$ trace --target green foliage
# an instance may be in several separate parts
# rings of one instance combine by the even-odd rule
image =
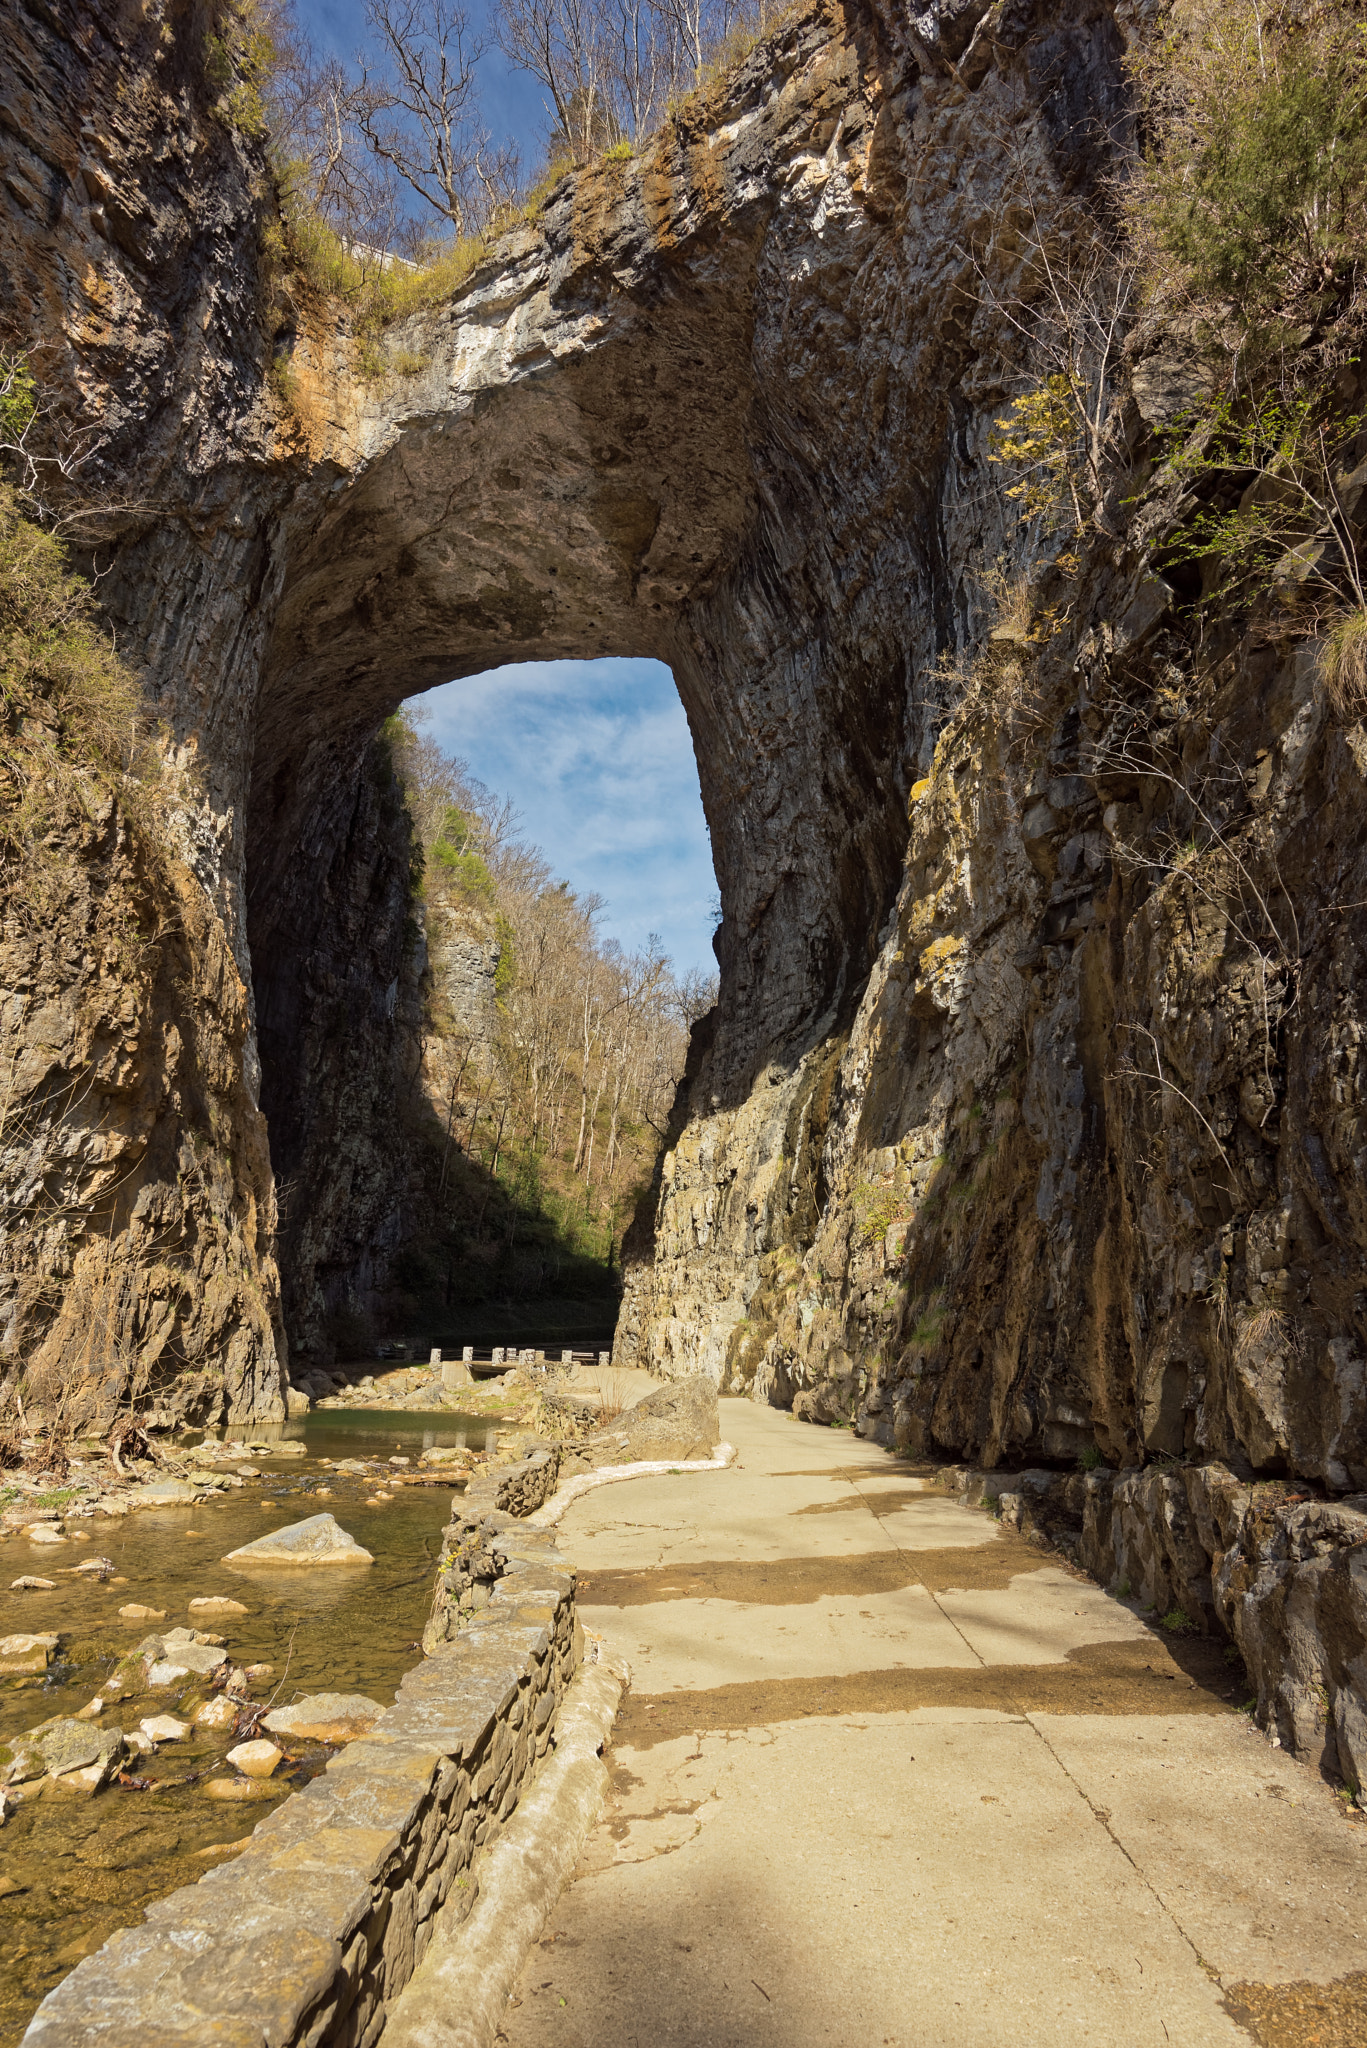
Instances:
[[[13,785],[25,792],[20,802],[7,804],[0,826],[0,842],[22,853],[51,811],[53,797],[70,788],[72,775],[122,776],[141,764],[137,684],[118,659],[110,639],[94,619],[94,595],[86,582],[67,568],[62,544],[22,514],[16,492],[0,485],[0,705],[3,709],[0,760],[10,763]],[[48,780],[33,775],[34,748],[48,755]]]
[[[996,419],[989,441],[988,458],[991,463],[1010,466],[1018,472],[1017,482],[1006,487],[1006,495],[1021,505],[1023,520],[1039,519],[1049,525],[1064,521],[1079,529],[1084,524],[1078,496],[1078,479],[1083,460],[1083,435],[1086,421],[1084,397],[1078,379],[1056,372],[1037,387],[1012,399],[1010,417]]]
[[[938,1342],[947,1311],[944,1307],[932,1307],[921,1315],[913,1328],[909,1341],[912,1346],[924,1350],[933,1349]]]
[[[11,356],[0,350],[0,443],[18,444],[37,412],[37,384],[23,356]]]
[[[1336,577],[1346,576],[1361,603],[1362,593],[1356,545],[1338,492],[1338,481],[1367,422],[1367,414],[1336,415],[1320,392],[1286,398],[1274,392],[1261,396],[1218,395],[1193,419],[1189,416],[1168,432],[1169,473],[1188,486],[1239,491],[1237,502],[1226,508],[1206,505],[1188,516],[1179,533],[1163,544],[1166,562],[1214,562],[1243,597],[1250,601],[1277,588],[1294,590],[1311,584],[1333,593]]]
[[[447,809],[439,834],[431,849],[431,859],[448,886],[458,891],[469,901],[491,910],[496,900],[496,884],[485,862],[472,846],[471,822],[459,808],[452,806]]]
[[[868,1248],[882,1241],[893,1224],[900,1221],[909,1221],[914,1213],[907,1201],[894,1187],[868,1182],[856,1187],[851,1198],[856,1224],[851,1240],[857,1247]]]
[[[1181,1606],[1175,1606],[1160,1618],[1160,1625],[1167,1633],[1184,1636],[1199,1633],[1198,1626]]]
[[[624,137],[615,142],[603,152],[603,160],[607,162],[618,162],[630,160],[634,153],[632,142]]]
[[[1096,1469],[1103,1463],[1102,1454],[1095,1444],[1085,1446],[1079,1454],[1077,1461],[1079,1470],[1085,1473]]]
[[[255,140],[265,140],[269,131],[266,92],[277,61],[277,44],[271,31],[269,10],[258,0],[218,0],[216,29],[205,38],[205,78],[216,95],[215,111],[224,123]]]
[[[515,985],[517,967],[513,925],[506,915],[499,913],[495,919],[495,937],[499,948],[494,977],[494,989],[496,1001],[503,1005]]]
[[[495,884],[484,861],[473,851],[458,852],[444,840],[437,842],[432,851],[434,861],[451,884],[470,901],[491,909],[495,901]]]
[[[1333,1],[1279,16],[1263,14],[1255,0],[1217,7],[1208,0],[1187,0],[1137,67],[1158,138],[1132,196],[1153,260],[1155,287],[1178,280],[1212,316],[1230,306],[1246,330],[1298,320],[1349,281],[1367,252],[1367,41],[1357,10]]]
[[[453,239],[436,247],[424,263],[387,262],[348,246],[314,210],[305,185],[305,166],[290,163],[276,169],[279,215],[264,230],[263,245],[268,261],[297,286],[344,305],[350,312],[358,342],[357,372],[369,377],[418,375],[428,359],[405,349],[388,358],[376,342],[384,327],[449,299],[464,284],[490,248],[494,233]]]

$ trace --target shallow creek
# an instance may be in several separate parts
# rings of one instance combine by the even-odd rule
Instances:
[[[268,1663],[274,1670],[247,1687],[254,1698],[280,1706],[317,1691],[358,1693],[390,1705],[402,1675],[419,1657],[440,1542],[454,1492],[450,1486],[396,1486],[387,1504],[366,1505],[382,1475],[338,1473],[321,1460],[408,1458],[415,1473],[422,1449],[459,1444],[481,1449],[491,1426],[487,1416],[322,1412],[274,1435],[305,1440],[306,1457],[242,1456],[238,1466],[261,1474],[242,1488],[187,1506],[144,1508],[119,1519],[98,1514],[70,1525],[90,1540],[37,1548],[20,1533],[0,1542],[0,1633],[60,1633],[59,1655],[44,1677],[0,1679],[0,1744],[44,1721],[86,1708],[117,1661],[150,1633],[187,1625],[220,1636],[237,1667]],[[206,1794],[207,1781],[233,1775],[225,1760],[231,1733],[197,1729],[123,1765],[133,1785],[112,1784],[94,1797],[48,1783],[13,1810],[0,1831],[0,2048],[13,2048],[45,1992],[119,1927],[137,1923],[148,1904],[205,1873],[333,1752],[319,1744],[281,1740],[290,1760],[245,1803],[220,1802]],[[375,1556],[370,1567],[248,1568],[220,1562],[226,1553],[268,1531],[326,1511]],[[204,1680],[112,1703],[95,1724],[134,1732],[143,1718],[190,1709],[204,1694]],[[203,1595],[227,1597],[247,1607],[245,1615],[197,1617],[187,1603]],[[72,1566],[96,1555],[113,1563],[113,1579],[72,1577]],[[11,1592],[10,1581],[28,1573],[56,1580],[51,1592]],[[118,1609],[131,1603],[151,1608],[165,1620],[120,1621]]]

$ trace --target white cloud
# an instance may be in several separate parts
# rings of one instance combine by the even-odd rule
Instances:
[[[475,776],[516,803],[527,839],[540,846],[557,873],[580,892],[597,892],[607,901],[602,926],[628,947],[641,944],[650,931],[660,932],[679,969],[715,966],[710,944],[716,887],[690,735],[672,678],[665,665],[643,659],[516,664],[444,685],[419,700],[433,736],[445,750],[466,760]]]

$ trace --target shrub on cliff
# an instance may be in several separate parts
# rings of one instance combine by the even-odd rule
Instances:
[[[1336,0],[1267,13],[1252,0],[1181,0],[1136,61],[1137,80],[1151,135],[1150,147],[1126,194],[1130,228],[1146,254],[1151,290],[1169,301],[1176,286],[1213,327],[1234,321],[1244,344],[1297,345],[1307,337],[1297,331],[1337,310],[1357,292],[1367,247],[1367,41],[1359,11]]]
[[[0,841],[12,857],[23,856],[75,776],[121,779],[142,765],[139,694],[134,678],[119,659],[109,635],[97,624],[92,586],[69,569],[61,543],[23,514],[16,491],[0,484],[0,705],[4,706],[0,756],[8,787],[0,816]]]

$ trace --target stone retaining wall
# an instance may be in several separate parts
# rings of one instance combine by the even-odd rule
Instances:
[[[1256,1691],[1255,1719],[1289,1751],[1338,1780],[1367,1806],[1367,1494],[1321,1501],[1284,1482],[1244,1483],[1220,1463],[1067,1474],[1041,1468],[1014,1472],[945,1467],[936,1478],[970,1505],[995,1497],[1005,1522],[1057,1548],[1113,1591],[1123,1587],[1160,1617],[1182,1611],[1176,1626],[1227,1635],[1237,1645]]]
[[[264,2048],[370,2048],[383,2030],[386,2012],[424,1954],[439,1907],[452,1900],[463,1918],[478,1893],[470,1861],[506,1821],[552,1737],[558,1705],[579,1660],[573,1577],[561,1569],[553,1537],[503,1526],[496,1512],[481,1525],[487,1599],[404,1680],[371,1734],[344,1748],[317,1778],[264,1819],[242,1854],[150,1908],[144,1925],[119,1932],[48,1995],[24,2036],[26,2048]],[[447,1533],[445,1572],[459,1524]]]

